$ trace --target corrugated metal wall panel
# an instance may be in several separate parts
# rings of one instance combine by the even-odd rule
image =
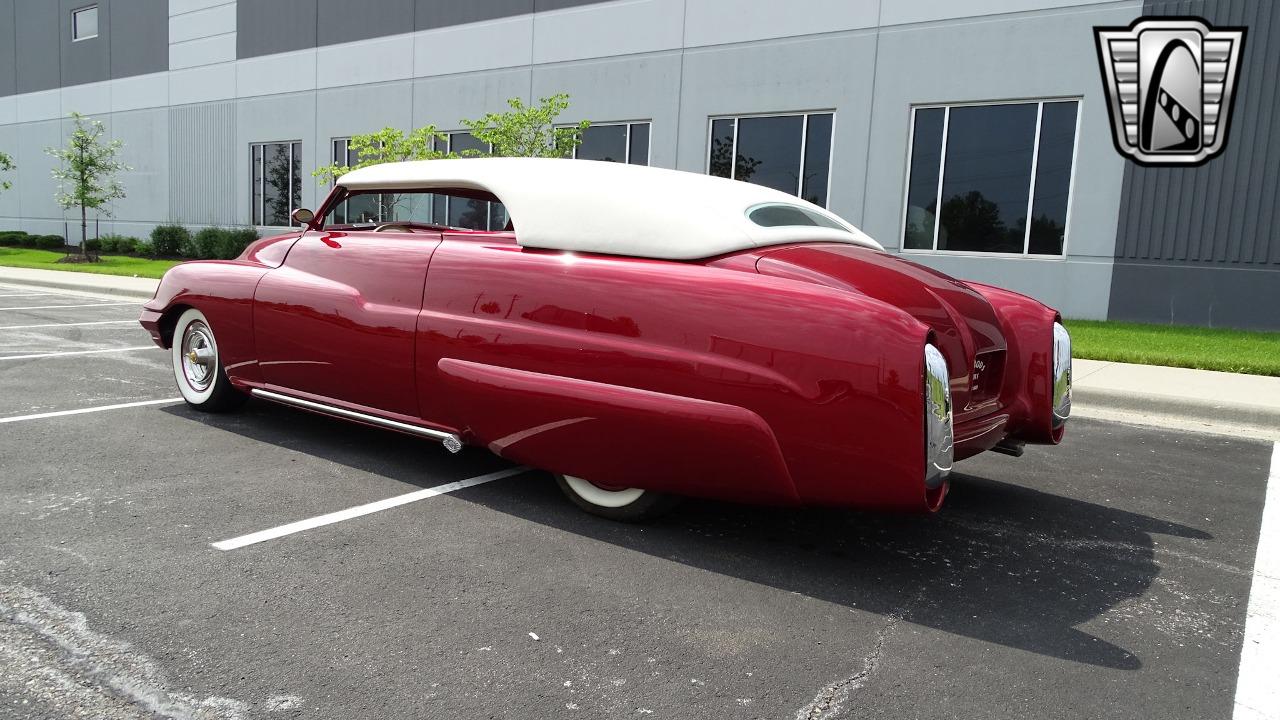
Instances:
[[[1243,25],[1249,28],[1241,65],[1227,148],[1222,155],[1199,168],[1145,168],[1132,164],[1127,167],[1115,257],[1119,260],[1234,266],[1280,265],[1280,238],[1275,238],[1276,207],[1280,202],[1280,98],[1274,73],[1280,65],[1280,4],[1262,0],[1157,0],[1146,3],[1143,15],[1199,15],[1214,25]]]
[[[235,210],[236,206],[235,157],[229,150],[236,147],[235,108],[231,101],[170,108],[169,113],[169,145],[170,165],[169,220],[173,222],[210,225],[236,225]]]

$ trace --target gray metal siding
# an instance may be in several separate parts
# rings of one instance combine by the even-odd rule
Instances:
[[[236,108],[234,102],[219,102],[198,105],[170,108],[168,121],[169,185],[169,221],[187,224],[236,224],[237,186],[237,153],[229,150],[238,148],[236,141]]]
[[[111,0],[109,7],[109,24],[111,32],[108,38],[109,44],[110,76],[114,79],[164,71],[168,70],[168,0]]]
[[[407,32],[414,24],[414,0],[380,0],[377,12],[370,12],[364,3],[353,3],[348,0],[318,0],[318,13],[317,45],[327,45],[355,41]]]
[[[605,0],[407,0],[371,0],[357,4],[346,0],[239,0],[237,7],[237,58],[246,58],[403,33],[413,30],[425,30],[528,14],[537,11],[555,10],[600,3]]]
[[[72,38],[72,11],[93,4],[84,0],[59,0],[59,40],[61,59],[60,85],[71,85],[102,81],[110,78],[110,40],[112,36],[110,18],[110,2],[105,1],[98,3],[98,36],[76,42]]]
[[[238,59],[316,47],[318,18],[318,0],[238,0],[236,8],[236,51]],[[367,9],[371,2],[360,2],[358,6]]]
[[[98,37],[73,43],[71,33],[72,11],[95,3],[91,0],[0,0],[0,97],[164,71],[168,70],[168,0],[99,0]]]
[[[16,57],[16,93],[24,93],[52,89],[60,86],[60,43],[52,40],[60,37],[59,4],[45,0],[15,0],[14,28],[16,36],[14,42]]]
[[[1221,156],[1198,168],[1147,168],[1127,163],[1117,233],[1109,317],[1113,319],[1280,328],[1280,316],[1272,288],[1280,287],[1280,239],[1274,238],[1280,190],[1280,99],[1273,70],[1280,65],[1280,5],[1262,0],[1185,0],[1148,2],[1143,10],[1146,15],[1200,15],[1214,25],[1248,26],[1227,145]],[[1192,279],[1186,268],[1215,271]]]
[[[416,0],[415,29],[423,30],[526,14],[533,12],[533,0],[471,0],[467,2],[453,2],[449,0]]]
[[[16,58],[15,37],[16,29],[14,0],[0,0],[0,97],[14,94],[16,90]]]

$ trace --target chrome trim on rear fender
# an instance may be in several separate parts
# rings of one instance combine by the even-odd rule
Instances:
[[[1055,430],[1063,426],[1069,417],[1071,409],[1072,353],[1070,334],[1060,322],[1055,322],[1053,328],[1053,381],[1051,402],[1052,412],[1052,426]]]
[[[462,448],[461,438],[454,434],[388,419],[335,406],[304,399],[258,388],[253,388],[250,394],[269,400],[329,415],[395,430],[435,440],[441,442],[450,453],[458,453]]]
[[[925,370],[923,386],[925,458],[926,463],[924,480],[925,488],[934,490],[942,486],[951,471],[954,458],[954,440],[953,411],[947,362],[941,352],[934,346],[930,344],[924,347]]]

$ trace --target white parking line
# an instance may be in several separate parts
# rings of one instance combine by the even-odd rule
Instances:
[[[49,293],[15,293],[13,294],[0,294],[0,298],[25,297],[48,296],[53,294]]]
[[[148,345],[146,346],[138,346],[123,348],[59,352],[10,356],[0,356],[0,361],[13,360],[22,360],[94,354],[129,352],[135,351],[153,349],[159,349],[154,345]]]
[[[339,522],[467,488],[509,477],[529,471],[528,467],[517,467],[425,489],[319,516],[211,544],[216,549],[228,551],[310,529]]]
[[[131,319],[131,320],[96,321],[84,322],[56,323],[12,326],[0,326],[0,331],[5,330],[20,330],[65,327],[92,326],[102,325],[125,324],[132,324],[136,325],[139,321]]]
[[[1234,720],[1274,720],[1280,717],[1280,685],[1276,681],[1276,672],[1280,665],[1280,442],[1273,447],[1251,586],[1233,714]]]
[[[75,304],[44,306],[4,307],[0,307],[0,311],[44,310],[51,309],[81,308],[132,305],[137,306],[142,305],[141,301],[131,301],[129,302],[112,302],[88,304]]]
[[[0,418],[0,424],[67,416],[113,410],[182,402],[182,398],[166,398],[168,399],[142,401],[61,411],[57,411],[19,416]]]

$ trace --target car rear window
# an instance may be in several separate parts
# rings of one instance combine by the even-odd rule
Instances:
[[[769,204],[756,206],[748,210],[748,219],[755,224],[764,227],[801,226],[813,226],[841,230],[848,230],[829,218],[802,207],[784,204]]]

